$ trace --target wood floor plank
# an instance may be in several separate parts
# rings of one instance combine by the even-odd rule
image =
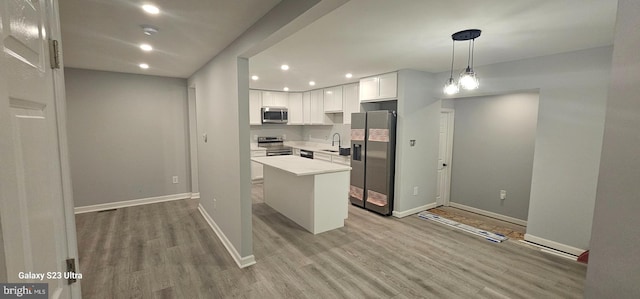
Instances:
[[[413,216],[403,218],[383,217],[354,206],[349,206],[349,217],[342,228],[315,236],[263,203],[261,185],[257,184],[252,188],[254,249],[257,264],[248,268],[239,269],[223,245],[197,210],[198,200],[175,201],[120,209],[110,212],[77,214],[80,266],[83,275],[82,286],[83,298],[375,298],[581,298],[586,270],[585,265],[547,254],[517,242],[509,241],[497,244],[457,230]]]

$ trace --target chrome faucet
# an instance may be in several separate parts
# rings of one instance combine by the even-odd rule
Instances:
[[[338,148],[340,148],[341,139],[340,134],[336,132],[336,133],[333,134],[332,139],[332,146],[334,146],[335,142],[335,135],[338,135]]]

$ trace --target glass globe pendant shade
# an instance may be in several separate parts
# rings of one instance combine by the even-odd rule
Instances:
[[[465,71],[461,74],[459,80],[459,84],[463,89],[468,90],[472,90],[478,88],[479,84],[478,80],[474,71],[469,67],[467,67]]]
[[[454,82],[453,78],[449,78],[443,89],[443,92],[448,95],[453,95],[458,93],[459,92],[459,88],[457,84]]]

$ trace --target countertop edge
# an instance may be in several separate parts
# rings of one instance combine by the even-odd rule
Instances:
[[[309,176],[313,175],[333,173],[340,172],[351,171],[352,167],[340,164],[338,164],[327,162],[323,163],[328,163],[332,165],[338,169],[318,170],[301,173],[297,173],[286,169],[271,165],[260,160],[266,157],[256,157],[251,159],[251,161],[262,164],[262,165],[272,167],[286,172],[296,176]]]

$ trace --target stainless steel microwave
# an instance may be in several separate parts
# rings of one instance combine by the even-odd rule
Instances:
[[[288,109],[285,107],[261,107],[261,112],[262,124],[275,123],[280,123],[280,124],[288,122]]]

